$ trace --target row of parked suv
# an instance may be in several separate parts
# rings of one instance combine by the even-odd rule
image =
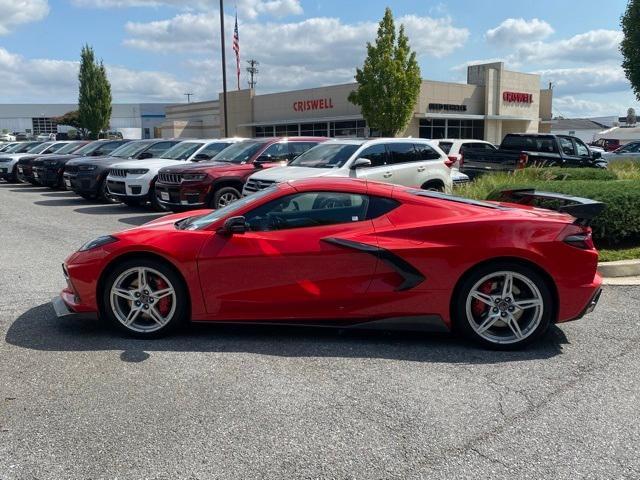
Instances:
[[[85,198],[121,202],[131,206],[149,202],[154,208],[176,211],[201,208],[220,208],[246,195],[278,183],[294,179],[316,177],[356,177],[432,190],[450,191],[454,177],[458,182],[464,177],[454,169],[455,159],[448,158],[436,141],[409,138],[364,140],[346,139],[329,139],[322,137],[290,137],[253,139],[235,138],[202,140],[115,140],[48,142],[28,142],[0,150],[0,177],[10,181],[20,180],[53,188],[66,188]]]

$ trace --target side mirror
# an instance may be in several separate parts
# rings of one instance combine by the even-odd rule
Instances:
[[[146,159],[154,157],[152,156],[154,155],[150,152],[144,152],[140,154],[139,154],[137,158],[140,159]]]
[[[228,235],[239,234],[244,234],[247,230],[247,226],[246,221],[244,216],[234,216],[236,217],[231,217],[226,220],[223,225],[217,232]]]
[[[600,159],[602,156],[601,152],[597,151],[593,151],[595,152],[592,152],[592,159],[597,160],[595,159]]]
[[[372,161],[366,158],[357,158],[353,163],[350,168],[354,170],[361,168],[365,168],[373,166],[372,165]]]
[[[210,160],[212,157],[209,156],[209,155],[201,153],[200,153],[196,155],[195,156],[192,160],[195,162],[206,161]]]

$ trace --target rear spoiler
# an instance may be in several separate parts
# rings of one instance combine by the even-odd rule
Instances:
[[[516,189],[512,190],[504,190],[500,192],[496,200],[499,201],[528,205],[532,205],[537,200],[546,200],[555,203],[561,203],[558,207],[551,206],[543,208],[549,208],[559,212],[566,213],[576,218],[576,224],[588,226],[593,218],[597,217],[606,207],[606,204],[591,199],[550,192],[541,192],[534,189]]]

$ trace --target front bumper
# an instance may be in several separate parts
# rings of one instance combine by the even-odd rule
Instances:
[[[145,182],[135,180],[131,181],[114,179],[108,176],[107,181],[107,187],[111,195],[116,198],[123,198],[146,199],[149,195],[149,185]]]
[[[66,188],[78,193],[87,193],[94,194],[98,192],[100,181],[100,175],[97,173],[87,172],[85,173],[65,173],[63,178]]]
[[[68,295],[72,295],[63,291],[60,296],[56,297],[51,300],[51,304],[53,308],[57,318],[88,318],[97,318],[97,312],[77,312],[73,310],[67,303]]]
[[[174,185],[156,183],[155,188],[156,195],[160,204],[172,210],[202,208],[207,206],[209,197],[211,190],[211,184],[203,184],[199,183]]]
[[[7,179],[13,177],[14,174],[15,164],[5,163],[0,163],[0,179]]]
[[[60,169],[56,168],[40,167],[33,167],[33,176],[41,185],[48,186],[57,186],[59,182]]]

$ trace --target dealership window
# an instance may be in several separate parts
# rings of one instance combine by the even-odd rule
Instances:
[[[455,138],[466,139],[484,139],[484,120],[478,120],[444,119],[433,119],[427,118],[425,119],[420,119],[420,137],[431,139]]]
[[[329,127],[329,137],[358,137],[362,138],[365,137],[365,132],[366,122],[363,120],[356,120],[352,121],[330,122]]]
[[[57,124],[52,118],[42,117],[38,117],[36,118],[32,118],[33,132],[34,135],[44,134],[57,133]]]
[[[315,123],[301,124],[301,136],[319,136],[326,137],[328,130],[328,126],[327,122],[323,122],[319,123]]]
[[[322,122],[298,124],[299,123],[291,124],[256,126],[254,130],[254,136],[258,138],[277,136],[312,136],[335,137],[353,137],[364,138],[366,131],[366,122],[363,120],[355,120],[351,121],[329,122]],[[370,136],[379,136],[373,130]]]

